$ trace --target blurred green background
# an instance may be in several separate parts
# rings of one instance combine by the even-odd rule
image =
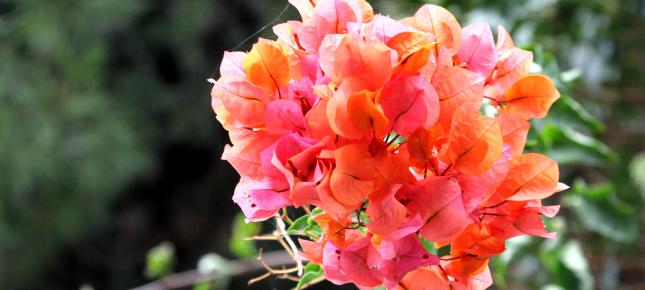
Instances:
[[[210,110],[210,85],[205,81],[217,69],[224,50],[229,50],[280,14],[287,1],[225,0],[0,0],[0,289],[90,289],[127,289],[143,284],[156,276],[195,268],[200,257],[214,251],[231,260],[254,251],[239,245],[228,246],[234,216],[239,211],[230,200],[237,176],[219,157],[228,138]],[[518,237],[508,242],[508,251],[492,262],[497,289],[645,289],[645,247],[643,203],[645,196],[645,53],[645,4],[639,0],[464,0],[444,1],[372,0],[375,11],[395,17],[407,16],[424,3],[442,4],[454,13],[463,25],[480,21],[509,28],[517,44],[534,52],[537,65],[532,69],[553,76],[563,96],[545,119],[534,122],[526,150],[543,152],[561,163],[561,179],[572,188],[548,201],[563,204],[561,214],[547,225],[560,234],[557,241]],[[245,277],[231,277],[226,289],[286,289],[291,285],[273,280],[247,288]],[[167,240],[172,253],[161,252],[161,263],[145,259],[149,249]],[[279,21],[298,18],[296,10],[290,7]],[[270,28],[259,35],[271,38]],[[244,43],[239,49],[249,50],[251,43]],[[330,289],[328,283],[315,289]]]

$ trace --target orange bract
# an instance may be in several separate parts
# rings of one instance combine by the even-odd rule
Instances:
[[[461,43],[461,26],[450,12],[444,8],[436,5],[426,4],[419,9],[414,16],[414,26],[420,30],[431,33],[437,36],[437,41],[446,47],[450,52],[454,54],[459,50]]]
[[[336,167],[331,177],[331,189],[333,194],[339,202],[345,205],[352,206],[360,205],[373,189],[373,182],[370,180],[374,177],[373,166],[369,155],[362,146],[355,144],[351,144],[337,149],[335,153],[336,163]]]
[[[356,79],[363,85],[363,89],[374,91],[384,86],[391,76],[393,66],[392,61],[393,52],[385,45],[381,43],[370,43],[364,40],[359,35],[353,34],[347,34],[341,35],[337,34],[335,35],[328,35],[323,41],[320,48],[320,64],[321,68],[332,80],[335,84],[339,85],[348,79]]]
[[[420,32],[402,32],[389,39],[386,44],[391,48],[397,51],[401,69],[406,72],[413,72],[418,71],[430,61],[430,52],[436,47],[434,43],[430,41],[431,37],[429,34]]]
[[[437,268],[419,268],[419,269],[409,272],[402,280],[396,290],[412,290],[410,289],[419,290],[451,290],[452,288],[444,274]]]
[[[513,155],[515,156],[521,154],[524,148],[530,126],[530,123],[519,116],[514,114],[508,113],[501,113],[498,117],[500,127],[503,137],[504,144],[509,145]]]
[[[504,95],[500,100],[506,103],[505,111],[514,113],[525,119],[534,118],[544,118],[552,104],[561,96],[549,78],[543,75],[528,75],[516,82]]]
[[[347,102],[349,119],[359,128],[364,131],[370,132],[373,131],[381,131],[386,129],[388,121],[380,107],[376,106],[373,101],[375,94],[368,91],[360,91],[350,96]]]
[[[507,31],[499,26],[496,42],[488,23],[477,23],[461,26],[449,11],[436,5],[424,5],[413,16],[398,20],[376,14],[365,0],[289,0],[299,11],[302,19],[278,24],[272,28],[278,40],[259,39],[250,52],[226,52],[220,66],[221,77],[213,82],[211,106],[230,137],[232,145],[226,145],[222,158],[228,161],[241,176],[232,198],[250,222],[273,218],[285,207],[315,207],[300,244],[303,258],[322,267],[326,279],[336,284],[354,283],[359,289],[372,289],[380,284],[389,290],[457,289],[482,290],[493,284],[488,259],[503,252],[506,240],[522,234],[554,239],[556,234],[545,230],[541,217],[554,217],[558,206],[541,206],[541,200],[568,187],[560,183],[557,163],[543,155],[523,152],[531,124],[527,119],[544,117],[559,95],[553,83],[544,75],[527,75],[533,59],[532,53],[516,47]],[[440,258],[424,249],[422,242],[432,243],[437,247],[450,246],[450,254]]]
[[[271,95],[285,85],[291,80],[290,69],[290,65],[287,57],[285,53],[281,48],[274,44],[269,42],[254,44],[253,48],[243,62],[243,69],[249,81],[263,88],[267,94]]]
[[[558,166],[556,162],[543,155],[534,153],[524,154],[512,160],[510,171],[500,186],[498,192],[508,199],[517,201],[543,199],[553,194],[558,186],[559,173]]]
[[[413,162],[419,168],[426,166],[433,166],[426,164],[438,155],[437,149],[435,147],[435,143],[438,138],[443,135],[442,128],[441,126],[436,126],[428,130],[421,128],[414,132],[409,138],[407,144],[407,148],[410,155],[411,162]]]
[[[496,119],[480,115],[478,110],[479,108],[478,104],[468,103],[458,108],[453,117],[447,151],[444,160],[452,164],[454,169],[469,175],[478,175],[489,169],[501,154],[503,141],[498,121]]]
[[[484,87],[484,79],[476,74],[460,67],[449,67],[436,72],[432,80],[432,83],[436,89],[440,100],[440,113],[438,122],[445,128],[450,128],[452,116],[459,106],[465,103],[476,103],[481,104]]]

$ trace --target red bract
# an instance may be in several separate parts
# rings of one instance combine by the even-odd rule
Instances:
[[[503,252],[506,239],[526,234],[550,238],[556,237],[544,229],[541,216],[553,217],[559,208],[542,206],[540,201],[567,187],[559,183],[558,163],[541,154],[523,153],[531,118],[543,118],[560,95],[550,79],[542,75],[527,75],[533,53],[516,48],[507,31],[498,27],[496,44],[488,24],[478,23],[462,27],[447,9],[426,4],[413,16],[398,21],[375,13],[364,0],[289,0],[302,15],[302,21],[291,21],[274,26],[278,40],[260,39],[249,52],[226,52],[222,61],[219,80],[215,81],[212,92],[212,106],[224,128],[230,132],[232,146],[226,145],[223,156],[242,176],[233,198],[250,221],[266,220],[285,207],[317,207],[324,211],[310,218],[322,231],[299,241],[303,251],[299,256],[323,267],[327,279],[335,284],[353,283],[363,290],[382,285],[389,289],[485,289],[493,283],[487,264],[490,258]],[[450,254],[439,258],[423,249],[421,238],[439,247],[450,245]],[[482,115],[482,104],[494,108],[495,114]]]

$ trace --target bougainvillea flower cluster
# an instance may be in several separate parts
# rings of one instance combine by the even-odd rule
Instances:
[[[289,0],[300,12],[302,20],[282,23],[273,27],[277,40],[259,39],[249,52],[226,52],[220,68],[221,76],[213,85],[212,106],[224,128],[230,132],[231,146],[226,146],[223,156],[242,176],[233,197],[249,221],[261,221],[273,217],[282,207],[313,207],[323,210],[313,218],[323,232],[313,240],[299,239],[303,258],[324,268],[325,278],[336,284],[353,283],[361,289],[370,289],[382,285],[389,289],[485,289],[492,284],[488,259],[505,251],[505,240],[521,235],[555,238],[555,234],[545,230],[541,216],[552,217],[558,212],[558,206],[543,206],[540,201],[567,187],[559,182],[558,163],[541,154],[523,153],[531,118],[543,118],[560,95],[547,76],[528,73],[533,53],[516,47],[507,31],[498,26],[496,40],[488,24],[477,23],[462,27],[448,10],[434,5],[423,5],[412,17],[396,20],[375,13],[364,0]],[[427,251],[423,244],[428,242],[439,248],[450,249],[440,256]]]

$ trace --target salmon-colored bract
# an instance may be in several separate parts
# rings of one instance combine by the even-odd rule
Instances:
[[[558,164],[544,155],[523,152],[532,118],[543,118],[560,95],[548,76],[527,74],[533,59],[531,52],[516,47],[509,33],[502,27],[498,27],[496,41],[488,23],[475,23],[463,27],[449,11],[436,5],[423,5],[413,16],[399,20],[376,14],[365,0],[289,0],[298,10],[303,20],[280,23],[273,28],[278,40],[259,39],[249,52],[225,52],[220,69],[221,77],[214,82],[211,105],[223,127],[229,131],[232,145],[226,145],[223,156],[241,176],[233,197],[249,221],[262,221],[273,217],[284,207],[315,207],[321,209],[309,219],[321,230],[299,240],[301,251],[296,257],[321,266],[326,279],[336,284],[354,283],[360,290],[383,286],[388,289],[486,289],[493,284],[488,263],[490,258],[505,251],[505,240],[525,234],[555,239],[555,234],[545,230],[542,217],[553,217],[560,207],[542,206],[541,200],[567,188],[559,179]],[[451,247],[441,258],[423,248],[423,243],[433,243],[435,247]],[[495,114],[483,115],[483,104],[494,107]]]

